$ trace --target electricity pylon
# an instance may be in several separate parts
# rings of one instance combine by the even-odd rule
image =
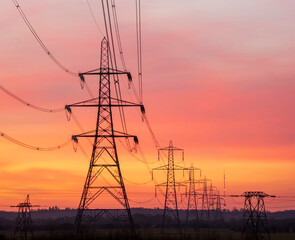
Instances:
[[[200,189],[201,191],[202,204],[200,217],[200,221],[210,221],[210,202],[209,197],[208,184],[209,180],[211,183],[213,182],[205,177],[204,178],[199,180],[198,183],[203,185],[204,186]]]
[[[181,187],[186,185],[176,182],[175,177],[175,171],[180,170],[184,171],[190,169],[180,166],[176,165],[174,161],[174,151],[181,151],[183,155],[184,153],[183,149],[178,148],[173,146],[172,141],[170,141],[168,147],[163,148],[159,149],[158,153],[160,158],[160,151],[168,151],[168,164],[152,169],[154,171],[159,170],[163,170],[167,172],[167,181],[156,185],[156,190],[158,186],[159,187],[164,187],[166,188],[164,208],[162,222],[162,234],[167,227],[173,227],[178,228],[179,232],[181,232],[181,225],[179,216],[177,198],[177,194],[176,187]]]
[[[10,206],[13,207],[17,207],[18,209],[18,214],[16,220],[16,225],[14,235],[14,239],[16,239],[18,232],[19,234],[19,239],[21,240],[25,240],[28,238],[28,234],[30,234],[32,238],[33,236],[32,222],[31,213],[31,208],[34,207],[38,207],[38,205],[32,205],[30,202],[29,195],[28,193],[25,200],[23,203],[19,203],[19,204],[15,206]]]
[[[121,114],[124,107],[140,107],[142,112],[144,112],[144,106],[122,100],[120,94],[113,97],[111,90],[113,87],[118,93],[119,89],[119,82],[118,75],[126,75],[131,82],[131,73],[111,68],[112,64],[112,57],[109,44],[105,37],[101,43],[101,47],[100,68],[98,69],[78,74],[83,82],[86,75],[99,75],[99,97],[66,106],[66,110],[71,113],[71,107],[97,107],[98,109],[96,125],[96,129],[88,132],[72,136],[73,140],[77,142],[79,138],[94,138],[93,146],[89,168],[81,198],[75,222],[75,228],[77,235],[83,223],[87,229],[90,226],[94,227],[101,218],[105,216],[124,227],[122,214],[115,214],[114,209],[106,209],[101,206],[107,202],[102,202],[103,197],[109,197],[110,201],[114,199],[126,213],[130,228],[133,234],[135,230],[125,187],[120,167],[116,144],[116,139],[121,138],[125,139],[130,138],[134,139],[135,145],[139,142],[136,136],[127,134],[126,127],[122,132],[114,130],[113,117],[112,113],[114,108],[119,108]],[[114,83],[114,85],[111,85],[111,76]]]
[[[198,182],[195,177],[195,171],[198,170],[200,171],[200,177],[201,175],[201,170],[198,168],[194,168],[193,165],[193,163],[189,169],[189,180],[184,183],[187,183],[189,186],[188,191],[188,195],[186,192],[187,200],[187,205],[186,220],[185,225],[187,228],[188,222],[189,220],[192,215],[193,214],[195,222],[195,225],[198,229],[199,225],[199,220],[197,204],[197,199],[196,186],[195,186]],[[192,210],[193,212],[193,213],[191,212]]]
[[[213,188],[212,181],[209,188],[209,196],[208,194],[209,202],[209,209],[211,212],[212,214],[215,209],[215,199],[216,195],[215,194],[216,189],[214,186]]]
[[[241,240],[255,240],[266,239],[270,240],[270,234],[266,214],[264,199],[269,197],[273,198],[274,196],[269,195],[263,192],[245,192],[240,196],[245,197],[244,206],[242,235]]]
[[[215,219],[219,219],[222,218],[221,199],[222,199],[220,193],[220,192],[218,189],[216,192],[216,201],[215,212],[216,210],[215,214],[216,212],[215,217]]]
[[[213,186],[211,181],[209,192],[209,206],[210,212],[211,212],[214,219],[215,220],[222,217],[221,208],[221,198],[219,190],[217,190],[217,187]]]

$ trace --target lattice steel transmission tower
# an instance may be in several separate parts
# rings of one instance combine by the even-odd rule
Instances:
[[[221,202],[222,198],[221,197],[220,192],[218,189],[216,192],[216,199],[215,214],[215,219],[219,219],[222,218],[222,206]]]
[[[178,228],[181,232],[181,225],[179,216],[177,198],[177,194],[176,187],[184,187],[187,185],[180,183],[176,182],[175,175],[175,170],[180,170],[184,171],[190,169],[180,166],[176,165],[174,159],[175,159],[174,152],[177,151],[182,151],[182,160],[184,160],[184,150],[173,146],[172,140],[170,141],[168,147],[163,148],[159,149],[158,153],[160,158],[160,151],[168,151],[168,164],[152,169],[153,171],[160,170],[166,171],[166,175],[167,179],[166,182],[161,183],[156,185],[156,192],[158,187],[166,187],[164,208],[162,222],[162,234],[167,227],[173,227]]]
[[[38,205],[33,205],[30,203],[29,194],[28,194],[24,202],[19,204],[15,206],[10,206],[13,207],[17,207],[18,209],[18,214],[16,220],[16,225],[14,235],[14,239],[16,239],[19,232],[19,239],[22,240],[26,240],[30,234],[32,238],[33,236],[32,220],[31,215],[31,208],[34,207],[38,207]]]
[[[266,214],[264,199],[271,197],[271,198],[276,197],[267,194],[263,192],[245,192],[240,196],[245,197],[244,206],[243,221],[242,240],[255,240],[266,239],[270,240],[270,234]]]
[[[202,204],[200,217],[200,221],[210,221],[210,202],[208,186],[208,182],[213,182],[205,177],[197,182],[200,182],[198,183],[203,185],[201,189],[201,194]]]
[[[196,183],[198,183],[198,182],[195,177],[195,171],[198,170],[200,171],[200,177],[201,175],[201,170],[198,168],[194,168],[192,164],[191,167],[189,169],[189,180],[185,182],[185,183],[189,185],[188,190],[188,195],[186,192],[187,198],[187,206],[186,219],[185,226],[187,227],[189,219],[190,219],[193,214],[194,217],[195,225],[198,229],[199,225],[198,207],[197,209],[197,207],[198,201],[196,189]]]
[[[212,181],[209,188],[209,209],[211,213],[213,213],[215,209],[216,199],[216,194],[215,196],[216,189],[214,186],[213,188]],[[213,216],[215,215],[213,214],[212,214]]]
[[[211,181],[209,192],[209,208],[211,215],[212,216],[214,220],[218,220],[217,219],[222,217],[221,206],[221,198],[220,193],[216,186],[213,186]]]
[[[113,112],[114,108],[118,108],[123,114],[123,107],[140,107],[143,113],[144,111],[143,105],[137,104],[122,100],[120,94],[116,94],[120,91],[118,75],[126,75],[130,81],[132,75],[128,72],[121,71],[112,68],[113,64],[109,42],[104,38],[101,43],[101,47],[100,68],[89,72],[80,73],[81,80],[84,81],[84,76],[89,75],[99,75],[99,97],[66,106],[66,108],[70,113],[72,107],[94,107],[98,108],[96,126],[95,130],[72,136],[74,141],[78,141],[78,138],[94,138],[94,140],[89,169],[84,186],[75,222],[75,228],[77,235],[82,225],[86,228],[92,227],[96,227],[103,217],[107,217],[121,226],[126,226],[125,220],[133,233],[135,230],[125,187],[120,167],[116,143],[116,139],[121,138],[125,139],[133,137],[135,144],[139,142],[136,136],[127,134],[126,126],[122,132],[114,129],[113,116]],[[102,204],[111,204],[113,200],[126,214],[119,213],[113,209],[103,208]],[[113,96],[112,91],[115,88],[116,97]]]

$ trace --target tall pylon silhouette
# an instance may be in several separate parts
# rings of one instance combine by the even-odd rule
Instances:
[[[185,227],[187,228],[189,219],[192,217],[195,223],[194,224],[195,228],[199,228],[199,222],[198,209],[197,204],[198,206],[198,201],[196,189],[196,183],[198,183],[197,178],[196,180],[195,174],[196,170],[200,171],[200,177],[201,175],[201,170],[198,168],[194,168],[193,163],[189,169],[189,180],[184,183],[187,183],[189,185],[188,189],[188,193],[186,193],[187,197],[187,207],[186,218]]]
[[[131,75],[129,72],[120,71],[112,68],[110,48],[108,41],[105,37],[101,43],[101,47],[100,68],[95,70],[79,74],[82,81],[84,81],[84,76],[89,75],[99,75],[99,97],[74,104],[68,105],[65,107],[70,113],[72,107],[97,107],[98,109],[96,125],[96,129],[88,132],[73,136],[73,140],[77,142],[79,138],[94,138],[94,140],[89,169],[84,186],[75,222],[75,230],[78,235],[82,224],[84,229],[95,227],[100,219],[105,217],[110,219],[123,227],[126,226],[126,220],[133,234],[135,230],[125,187],[120,167],[116,144],[116,139],[121,138],[125,139],[133,137],[135,144],[139,142],[136,136],[127,134],[126,129],[122,132],[114,130],[113,117],[112,113],[114,108],[118,108],[121,112],[123,107],[141,107],[142,113],[144,108],[140,105],[122,100],[120,95],[112,96],[111,88],[118,90],[118,75],[122,74],[127,75],[130,81]],[[112,205],[111,208],[119,208],[124,211],[117,212],[113,209],[103,208],[103,204],[110,204],[113,200],[119,206]],[[113,85],[111,85],[111,76],[113,81]]]
[[[169,227],[178,228],[179,232],[181,232],[181,226],[178,209],[177,194],[176,187],[184,187],[187,185],[177,182],[176,183],[175,171],[180,170],[184,171],[189,169],[175,164],[175,154],[174,156],[175,151],[182,151],[182,159],[184,160],[184,150],[173,146],[172,140],[170,141],[168,147],[163,148],[159,149],[158,153],[160,158],[160,151],[164,151],[168,152],[168,164],[152,169],[154,171],[161,170],[166,171],[167,180],[164,182],[156,185],[156,192],[158,187],[166,187],[165,195],[165,199],[163,215],[162,222],[162,233]]]
[[[270,234],[266,215],[265,204],[264,199],[271,197],[271,198],[276,197],[267,194],[263,192],[244,192],[241,196],[245,197],[244,205],[243,222],[243,226],[241,240],[255,240],[266,239],[270,240]]]
[[[27,194],[27,195],[24,202],[19,204],[15,206],[10,206],[12,207],[16,207],[18,208],[18,212],[16,220],[16,225],[14,233],[14,239],[27,240],[30,234],[30,237],[33,237],[33,235],[32,221],[31,214],[31,208],[34,207],[38,207],[38,205],[32,205],[30,202],[29,194]]]

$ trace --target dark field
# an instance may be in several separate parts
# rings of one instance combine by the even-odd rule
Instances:
[[[171,231],[161,235],[160,231],[154,230],[138,230],[136,236],[131,236],[130,232],[115,230],[111,231],[105,230],[82,235],[77,239],[72,232],[35,232],[33,238],[29,237],[28,239],[43,240],[69,240],[73,239],[82,240],[118,240],[122,239],[149,240],[167,240],[171,239],[180,240],[241,240],[241,233],[223,230],[202,230],[199,232],[191,231],[189,230],[180,234],[175,231]],[[272,240],[295,240],[295,233],[274,233],[270,235]],[[1,233],[0,240],[13,240],[13,233]]]
[[[242,210],[224,211],[221,218],[208,222],[199,223],[199,230],[195,229],[195,221],[189,221],[187,230],[182,225],[182,234],[175,230],[166,230],[164,234],[161,234],[162,213],[162,209],[133,209],[133,217],[135,224],[137,234],[134,236],[126,229],[117,230],[115,226],[105,224],[107,219],[103,219],[98,231],[92,232],[81,230],[81,234],[77,239],[73,231],[73,224],[75,220],[76,213],[76,209],[62,210],[56,209],[54,210],[38,210],[32,212],[33,228],[33,239],[29,233],[28,239],[43,240],[68,240],[72,239],[79,240],[118,240],[122,239],[149,240],[163,240],[167,239],[184,240],[220,240],[240,240],[242,228]],[[272,240],[295,240],[295,211],[284,211],[282,212],[268,213],[268,223]],[[0,212],[0,240],[12,240],[15,227],[16,212]],[[185,223],[185,211],[180,210],[181,223]],[[18,234],[16,239],[20,239]]]

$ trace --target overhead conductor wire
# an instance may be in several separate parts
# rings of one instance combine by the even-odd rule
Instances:
[[[93,19],[96,26],[96,27],[101,35],[104,36],[103,32],[102,31],[99,26],[94,14],[94,13],[90,4],[89,0],[85,0],[87,1],[87,4],[88,6]]]
[[[137,19],[140,20],[137,24],[137,30],[138,34],[137,39],[139,41],[137,45],[138,47],[138,61],[140,62],[138,65],[138,69],[139,81],[142,82],[142,73],[141,48],[141,21],[140,23],[141,15],[140,10],[138,11],[137,9]],[[126,70],[126,66],[125,62],[121,43],[119,30],[116,12],[115,7],[115,2],[116,1],[112,0],[112,6],[115,25],[115,30],[117,35],[118,47],[120,52],[123,69]],[[155,145],[157,149],[160,149],[160,146],[154,134],[148,121],[146,121],[149,130],[152,136]],[[108,41],[109,43],[109,37],[107,25],[105,9],[103,0],[102,0],[104,17],[105,19],[105,23],[106,33]],[[137,95],[133,82],[131,82],[133,89],[134,94],[136,98],[140,102],[142,102],[141,98]],[[114,48],[112,30],[111,31],[110,30],[111,34],[112,43],[114,58],[115,60],[115,52]],[[152,175],[151,170],[144,157],[144,162],[150,174]],[[111,22],[109,12],[109,8],[108,3],[107,1],[108,13],[110,27],[111,29]],[[140,82],[140,90],[138,91],[142,92],[142,84]],[[143,158],[144,156],[141,148],[140,150],[141,151]],[[162,204],[157,197],[156,197],[160,204],[162,205]],[[157,184],[156,180],[154,178],[153,181]],[[140,8],[140,4],[136,5],[136,6]],[[117,68],[116,60],[113,61],[115,61],[115,65]],[[162,189],[160,189],[160,190],[163,195]],[[147,120],[146,116],[145,115],[145,120]]]
[[[64,108],[62,108],[50,109],[37,106],[30,103],[17,96],[9,91],[1,85],[0,86],[0,90],[2,91],[19,102],[27,106],[36,110],[42,111],[43,112],[47,112],[54,113],[64,111]]]
[[[106,9],[105,7],[104,0],[102,0],[103,12],[104,19],[105,25],[106,35],[108,42],[111,46],[110,45],[111,54],[112,52],[110,59],[112,69],[113,68],[117,69],[116,55],[114,43],[114,39],[112,27],[112,22],[111,20],[109,3],[110,2],[106,1]],[[115,91],[117,98],[118,103],[120,106],[121,102],[122,96],[120,88],[120,84],[118,75],[113,75],[114,79]],[[124,110],[123,107],[119,107],[119,114],[121,119],[122,127],[124,133],[127,133],[127,127]],[[128,148],[131,150],[129,139],[127,137],[126,141]],[[114,3],[113,5],[112,3],[112,7],[115,7]],[[110,31],[107,31],[109,27]]]
[[[141,1],[139,0],[135,0],[136,6],[136,27],[137,45],[137,50],[138,68],[138,73],[139,91],[139,98],[141,103],[143,102],[142,85],[142,49],[141,30]]]
[[[70,143],[72,141],[70,140],[69,140],[57,146],[51,147],[39,147],[30,145],[22,142],[11,137],[4,133],[5,132],[0,131],[0,136],[18,145],[32,150],[45,151],[52,151],[60,149],[64,147]]]
[[[19,12],[22,18],[37,41],[39,44],[43,49],[56,65],[58,65],[61,69],[70,74],[74,76],[75,76],[79,75],[77,73],[70,70],[57,60],[52,54],[40,38],[27,18],[25,14],[19,4],[17,0],[12,0],[14,4]]]
[[[73,76],[78,77],[78,73],[68,69],[68,68],[59,61],[56,58],[50,51],[41,39],[33,27],[23,11],[17,0],[12,0],[17,9],[21,16],[24,21],[36,40],[42,48],[46,53],[52,60],[57,66],[67,73]],[[88,86],[86,82],[85,81],[85,85],[87,90],[92,97],[93,97],[93,95]]]

